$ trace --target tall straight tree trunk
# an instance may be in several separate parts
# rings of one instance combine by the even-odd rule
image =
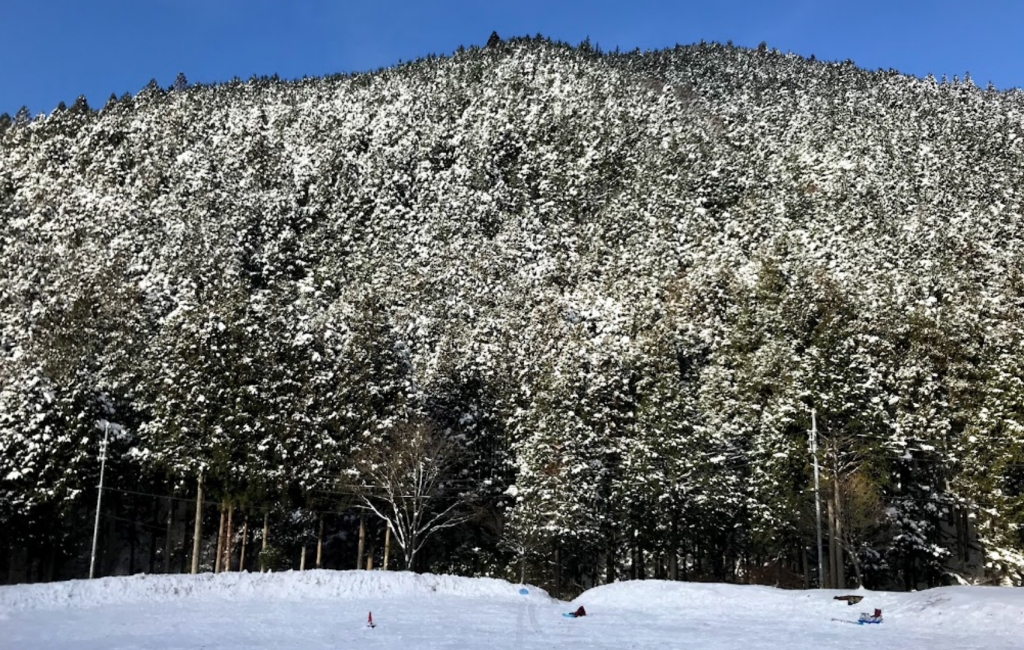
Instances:
[[[191,539],[189,535],[189,529],[187,515],[187,506],[185,509],[185,519],[182,523],[181,546],[179,573],[185,574],[190,572],[191,564],[191,557],[188,551],[191,547]]]
[[[56,570],[57,556],[57,549],[55,543],[52,542],[47,545],[46,561],[44,567],[44,582],[53,582]]]
[[[229,501],[227,504],[228,510],[226,531],[225,540],[225,555],[222,570],[226,572],[231,572],[233,553],[233,514],[234,508],[233,503]]]
[[[829,568],[828,566],[829,579],[825,584],[830,588],[838,588],[836,563],[838,542],[835,529],[835,518],[834,501],[831,499],[826,499],[827,505],[827,512],[829,535]]]
[[[172,536],[173,532],[174,514],[176,503],[171,497],[168,497],[168,507],[166,521],[165,543],[164,556],[164,566],[163,570],[164,574],[170,574],[170,569],[171,558],[173,547]]]
[[[670,547],[669,556],[669,579],[673,581],[678,581],[678,523],[677,519],[674,515],[672,518]]]
[[[300,566],[299,570],[304,572],[306,561],[306,555],[307,547],[304,541],[301,547],[300,562]]]
[[[835,514],[835,529],[837,541],[836,570],[836,589],[845,589],[845,564],[843,554],[844,540],[842,522],[842,506],[841,493],[838,472],[833,482],[834,488]]]
[[[316,561],[315,565],[317,569],[322,569],[322,563],[323,538],[324,534],[324,520],[322,512],[319,516],[318,536],[317,543]]]
[[[202,527],[203,489],[204,477],[201,472],[198,481],[198,488],[196,504],[195,523],[193,539],[193,547],[191,573],[197,575],[200,558]]]
[[[263,531],[261,543],[260,564],[260,572],[263,573],[266,569],[266,554],[269,530],[269,512],[265,510],[263,524]]]
[[[247,530],[248,518],[247,513],[243,519],[242,536],[240,554],[240,558],[238,568],[239,571],[245,571],[245,566],[247,541]]]
[[[607,585],[615,582],[617,578],[616,556],[614,542],[613,540],[608,547],[606,561],[607,559],[606,574],[605,578]]]
[[[148,566],[148,573],[153,575],[154,571],[157,545],[157,536],[155,531],[158,529],[159,521],[159,501],[154,499],[152,513],[152,526],[149,531],[150,543]]]
[[[851,559],[854,569],[858,588],[863,587],[863,580],[859,560],[856,553],[851,550],[850,555]]]
[[[391,526],[389,522],[386,526],[384,553],[382,565],[382,570],[387,571],[388,569],[390,551],[391,541]]]
[[[217,547],[216,550],[214,572],[218,574],[221,570],[223,553],[224,538],[224,534],[226,519],[226,512],[225,503],[222,502],[220,510],[220,519],[219,523]]]
[[[135,570],[136,550],[138,541],[137,538],[137,525],[133,521],[130,527],[129,546],[129,564],[128,575],[134,575],[136,571]]]
[[[801,550],[802,567],[804,580],[804,589],[810,589],[811,580],[809,563],[808,558],[808,549],[804,546]]]
[[[561,599],[561,579],[562,577],[561,572],[560,549],[557,545],[554,551],[555,586],[555,599]]]
[[[356,568],[359,569],[363,566],[364,558],[366,531],[365,512],[360,512],[359,525]]]

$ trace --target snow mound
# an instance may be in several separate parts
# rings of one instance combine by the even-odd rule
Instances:
[[[695,608],[712,609],[735,607],[737,603],[757,602],[762,605],[769,604],[776,607],[784,602],[786,591],[770,587],[713,583],[693,583],[657,580],[638,580],[613,583],[590,589],[574,600],[573,604],[584,604],[587,608],[628,609],[683,611]],[[809,592],[787,592],[804,594]]]
[[[860,612],[881,609],[887,625],[899,626],[913,620],[914,625],[950,629],[968,624],[1019,632],[1024,639],[1024,590],[1004,587],[945,587],[910,593],[878,592],[863,589],[839,590],[786,590],[763,586],[693,583],[646,580],[622,582],[597,587],[585,592],[573,601],[573,605],[584,605],[590,613],[614,610],[635,610],[672,612],[691,620],[714,620],[744,612],[748,616],[802,621],[842,619],[856,619]],[[851,607],[833,597],[848,594],[863,595],[863,600]]]
[[[45,609],[184,600],[201,601],[246,600],[281,600],[285,601],[373,599],[398,596],[413,597],[440,595],[492,600],[499,599],[551,603],[551,598],[541,589],[530,586],[528,597],[518,593],[521,587],[502,580],[401,572],[312,570],[277,573],[232,573],[187,575],[138,575],[54,583],[0,587],[0,611]]]
[[[888,608],[896,616],[913,616],[921,620],[929,620],[931,625],[938,628],[949,628],[961,625],[968,621],[975,621],[981,624],[1006,624],[1019,630],[1024,637],[1024,589],[1005,587],[988,587],[957,586],[939,588],[907,594],[881,593],[879,597],[891,601]]]

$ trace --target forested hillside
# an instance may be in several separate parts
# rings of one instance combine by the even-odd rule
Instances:
[[[208,86],[150,87],[94,110],[85,100],[33,119],[24,112],[0,125],[0,581],[82,577],[87,570],[103,431],[111,433],[101,521],[101,571],[184,571],[191,565],[196,492],[203,477],[199,569],[216,568],[214,556],[254,569],[268,529],[264,562],[297,567],[306,545],[331,569],[383,560],[385,516],[393,521],[390,566],[525,578],[564,594],[616,579],[654,577],[816,585],[815,512],[809,433],[816,412],[827,584],[909,588],[955,581],[1022,582],[1024,570],[1024,94],[816,61],[774,51],[703,44],[655,52],[609,53],[536,39],[505,41],[366,74],[294,81],[265,78]]]

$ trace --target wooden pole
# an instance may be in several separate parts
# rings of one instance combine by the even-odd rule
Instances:
[[[197,574],[199,565],[200,557],[202,529],[203,488],[204,480],[204,475],[200,473],[198,481],[198,490],[196,502],[195,525],[194,529],[191,574]]]
[[[384,553],[382,565],[382,570],[387,571],[388,569],[391,540],[391,525],[389,521],[386,526],[385,540]]]
[[[299,571],[305,571],[306,556],[306,552],[307,548],[305,543],[303,543],[301,549],[300,562],[300,566]]]

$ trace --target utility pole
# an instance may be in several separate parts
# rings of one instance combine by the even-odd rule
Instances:
[[[97,502],[91,553],[89,576],[90,580],[95,577],[95,567],[102,497],[104,486],[105,464],[107,452],[109,429],[109,422],[104,421],[104,436],[100,451],[100,457],[101,469],[98,488]]]
[[[818,568],[819,588],[824,588],[823,559],[822,529],[821,518],[820,490],[819,477],[819,469],[817,451],[816,411],[814,409],[811,410],[812,420],[812,428],[810,434],[810,447],[812,458],[814,473],[814,485],[817,531],[817,560]]]

